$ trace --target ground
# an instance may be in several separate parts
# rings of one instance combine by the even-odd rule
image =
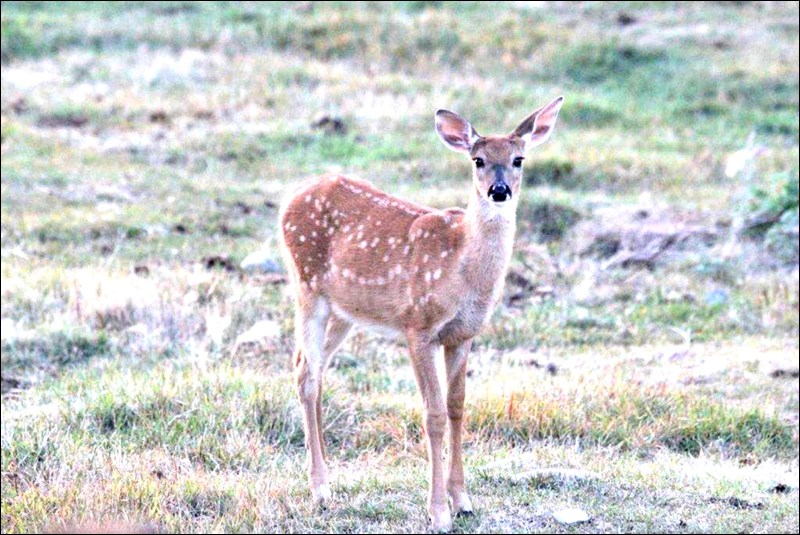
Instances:
[[[798,524],[798,293],[797,242],[798,120],[798,3],[495,3],[447,2],[250,4],[166,2],[148,4],[3,2],[2,27],[2,532],[127,528],[145,531],[424,532],[426,465],[419,394],[402,344],[367,332],[353,335],[326,374],[325,425],[334,500],[326,510],[315,510],[307,490],[301,414],[291,377],[292,303],[275,247],[280,198],[307,176],[332,171],[362,176],[395,195],[436,207],[465,205],[471,162],[440,145],[433,128],[433,112],[446,107],[468,118],[481,134],[507,132],[534,109],[562,93],[566,98],[553,139],[528,157],[515,252],[503,300],[469,355],[464,462],[476,516],[456,518],[455,532],[796,532]],[[591,516],[586,524],[560,525],[551,513],[571,506]],[[262,249],[268,273],[238,267],[245,256]]]

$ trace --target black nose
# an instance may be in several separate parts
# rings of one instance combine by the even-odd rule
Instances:
[[[508,185],[504,183],[494,183],[490,188],[488,192],[488,196],[495,202],[503,202],[511,197],[511,191]]]

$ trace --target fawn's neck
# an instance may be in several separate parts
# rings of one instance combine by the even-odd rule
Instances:
[[[512,252],[516,223],[516,200],[506,201],[510,204],[498,208],[492,203],[480,198],[477,190],[473,188],[464,219],[466,236],[465,271],[469,284],[481,294],[491,294],[494,298],[498,297]]]

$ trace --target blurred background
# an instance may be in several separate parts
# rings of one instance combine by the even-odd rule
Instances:
[[[377,520],[356,505],[351,515],[309,524],[293,511],[303,503],[302,432],[289,373],[292,332],[291,303],[275,243],[280,198],[308,176],[334,171],[367,178],[386,191],[437,208],[466,205],[471,162],[443,147],[432,128],[435,109],[448,108],[469,119],[480,134],[508,133],[530,112],[560,94],[566,98],[553,138],[526,159],[516,247],[502,303],[473,350],[470,378],[472,451],[509,451],[547,439],[553,460],[582,464],[559,446],[577,440],[642,456],[665,450],[680,467],[702,454],[733,465],[744,459],[795,459],[788,469],[797,475],[798,199],[798,2],[430,2],[2,2],[2,255],[3,531],[29,531],[76,521],[127,518],[177,530],[423,529],[404,517],[423,519],[421,493],[410,492],[410,512],[381,509]],[[396,455],[410,489],[425,477],[415,385],[401,345],[370,334],[357,334],[343,348],[330,378],[331,449],[369,475],[354,446]],[[689,529],[796,530],[797,508],[773,493],[775,515],[744,520],[720,505],[700,505]],[[480,516],[457,526],[466,530],[539,528],[509,513],[509,518]],[[358,504],[376,489],[344,481],[338,489]],[[488,471],[484,491],[500,503],[511,491]],[[659,520],[636,517],[633,529],[677,530],[662,513]],[[692,486],[672,475],[654,485]],[[612,511],[598,524],[621,530]],[[692,414],[679,426],[670,414]],[[272,503],[289,492],[289,506]],[[228,476],[240,475],[244,492]],[[575,409],[559,418],[565,402]]]

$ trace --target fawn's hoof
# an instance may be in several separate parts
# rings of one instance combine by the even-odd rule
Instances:
[[[326,506],[328,502],[330,502],[332,495],[330,488],[328,484],[321,484],[311,489],[315,504],[322,507]]]
[[[447,533],[453,528],[452,518],[449,510],[446,506],[443,511],[435,513],[429,513],[429,517],[431,522],[431,528],[434,533]]]
[[[467,493],[462,491],[452,498],[453,502],[453,510],[457,516],[472,516],[474,513],[472,504],[470,499]]]

